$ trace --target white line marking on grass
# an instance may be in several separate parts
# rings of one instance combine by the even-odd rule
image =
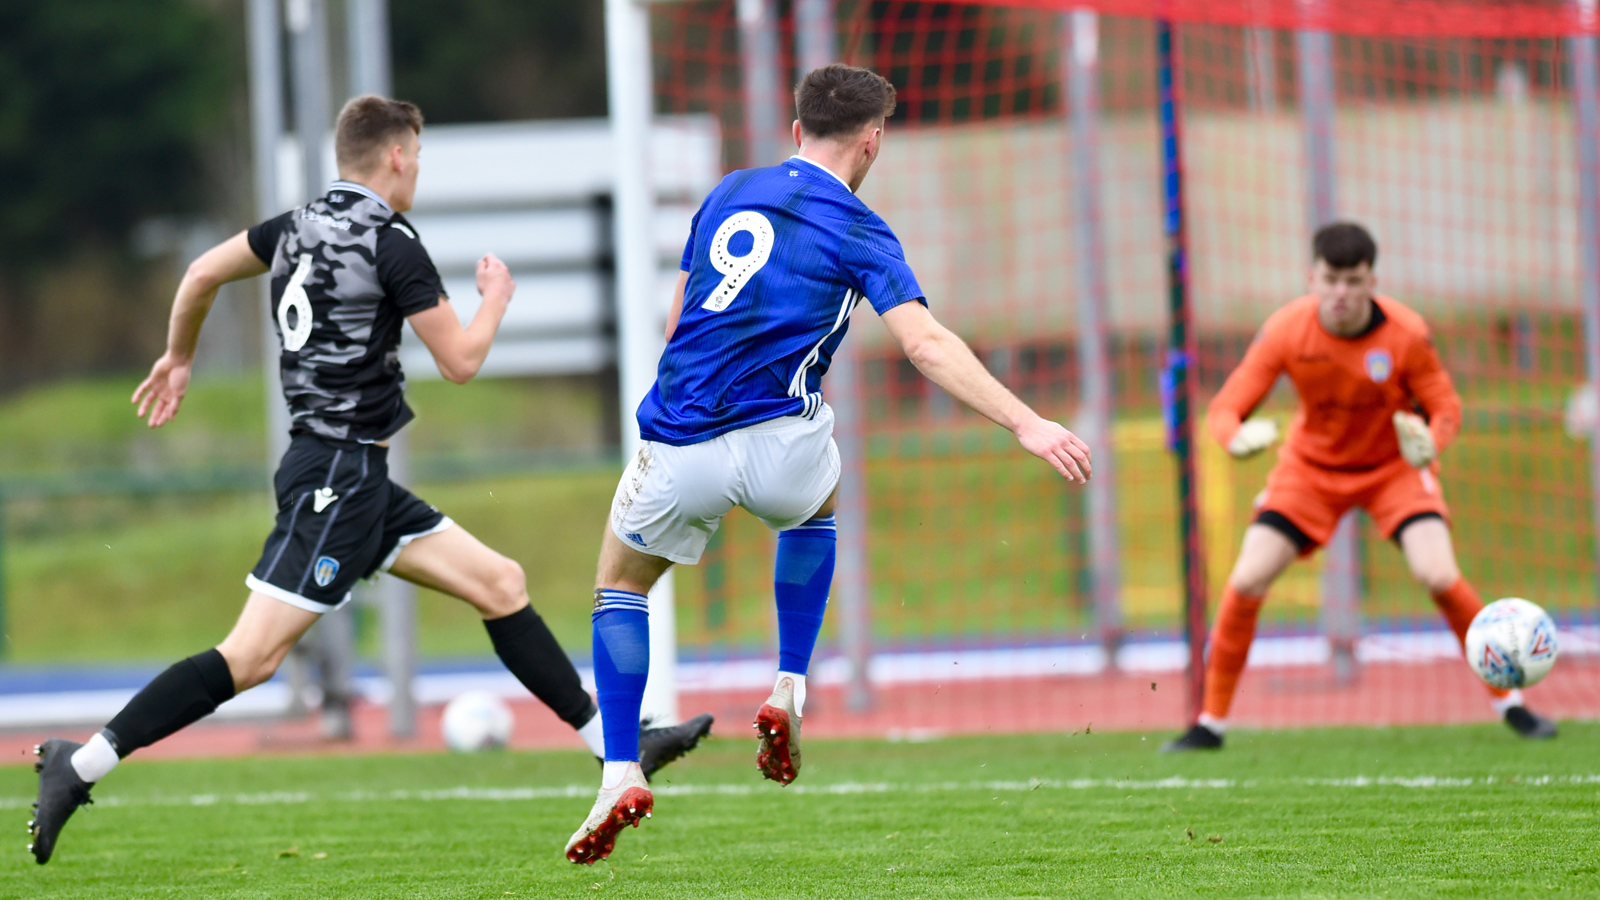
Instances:
[[[1600,774],[1570,775],[1454,777],[1440,776],[1359,776],[1344,778],[1305,778],[1274,780],[1191,779],[1179,777],[1151,780],[1089,779],[1054,780],[1046,779],[924,783],[846,782],[831,784],[795,784],[784,790],[788,794],[847,795],[896,793],[1029,792],[1041,789],[1076,791],[1101,790],[1248,789],[1278,785],[1347,789],[1376,788],[1430,789],[1501,785],[1527,787],[1600,785]],[[596,791],[592,784],[571,784],[562,786],[509,788],[458,787],[432,790],[355,791],[326,795],[285,791],[230,795],[211,793],[206,794],[133,797],[108,796],[95,800],[101,806],[299,805],[314,802],[428,802],[451,801],[508,802],[588,798]],[[751,784],[662,784],[653,789],[659,796],[750,796],[769,787]],[[0,810],[23,809],[33,802],[33,797],[0,797]]]

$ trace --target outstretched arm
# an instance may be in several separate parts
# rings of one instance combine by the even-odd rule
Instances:
[[[187,388],[194,356],[202,325],[222,284],[265,273],[267,266],[250,248],[244,231],[209,250],[190,264],[177,290],[170,318],[166,353],[153,365],[149,375],[136,389],[130,401],[137,406],[137,416],[147,417],[148,427],[157,428],[176,417]]]
[[[1058,423],[1043,419],[992,376],[962,340],[935,320],[924,304],[907,301],[881,314],[884,324],[918,370],[957,399],[1014,434],[1025,449],[1051,464],[1063,477],[1085,484],[1091,474],[1091,452],[1086,444]]]
[[[516,287],[505,264],[492,255],[485,255],[477,266],[477,286],[483,300],[471,323],[463,327],[448,299],[441,296],[437,305],[408,317],[408,321],[432,354],[442,376],[453,383],[463,384],[475,377],[483,364]]]
[[[1206,425],[1213,438],[1237,457],[1247,456],[1264,449],[1276,439],[1276,425],[1264,429],[1259,439],[1236,442],[1245,421],[1269,393],[1283,369],[1281,350],[1270,321],[1259,333],[1239,365],[1229,376],[1221,390],[1211,402],[1206,417]]]

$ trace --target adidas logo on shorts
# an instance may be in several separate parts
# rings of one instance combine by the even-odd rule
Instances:
[[[627,533],[626,537],[637,544],[641,547],[645,547],[648,546],[646,542],[639,533]]]

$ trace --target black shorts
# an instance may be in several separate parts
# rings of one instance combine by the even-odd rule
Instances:
[[[387,448],[374,445],[337,442],[306,434],[295,434],[274,478],[278,508],[277,524],[265,543],[261,558],[245,582],[250,589],[312,612],[327,613],[348,601],[353,583],[391,565],[401,550],[414,539],[450,528],[451,520],[388,478]]]

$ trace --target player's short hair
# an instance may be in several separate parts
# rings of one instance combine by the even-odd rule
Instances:
[[[1369,232],[1359,225],[1351,222],[1337,222],[1322,227],[1315,233],[1312,244],[1313,260],[1322,259],[1333,269],[1355,268],[1364,263],[1375,268],[1378,251],[1377,244]]]
[[[414,103],[372,95],[362,95],[349,100],[338,115],[335,136],[336,161],[341,171],[364,172],[372,165],[374,154],[387,149],[400,139],[407,130],[418,135],[425,121],[420,110]]]
[[[868,69],[838,64],[832,64],[808,72],[795,88],[795,104],[803,132],[819,139],[853,134],[869,124],[880,121],[893,114],[896,106],[896,90],[888,80]]]

